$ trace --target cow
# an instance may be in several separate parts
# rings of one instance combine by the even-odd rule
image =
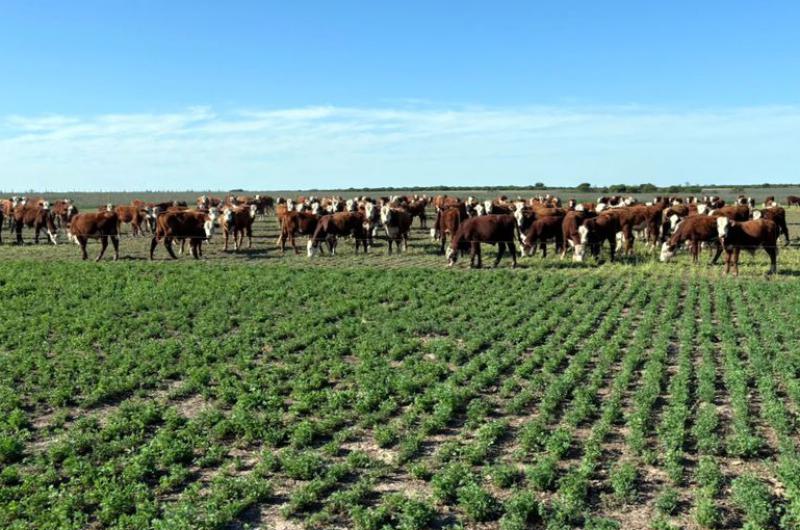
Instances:
[[[95,261],[100,262],[108,246],[108,240],[111,239],[114,252],[113,260],[117,261],[119,257],[119,221],[117,213],[112,211],[103,211],[101,212],[77,214],[71,218],[68,227],[68,238],[78,244],[81,250],[82,260],[88,260],[87,247],[88,238],[99,238],[101,243],[101,249]]]
[[[381,222],[387,235],[388,249],[388,253],[392,255],[392,244],[395,243],[399,253],[400,251],[400,244],[403,243],[403,250],[408,250],[408,240],[412,217],[405,209],[391,207],[388,203],[381,208]]]
[[[516,256],[515,239],[519,239],[519,233],[516,219],[511,215],[491,214],[466,219],[460,225],[447,252],[448,266],[452,267],[456,262],[458,254],[470,249],[470,266],[480,268],[482,264],[481,257],[481,243],[498,244],[498,253],[493,266],[497,267],[507,248],[512,260],[512,268],[516,267],[517,263]]]
[[[158,242],[162,240],[171,258],[177,259],[171,244],[174,239],[189,240],[192,255],[196,260],[202,256],[202,241],[211,239],[217,215],[216,210],[212,208],[209,212],[193,211],[189,210],[167,211],[159,215],[156,220],[156,226],[150,247],[150,260],[154,259],[154,252]]]
[[[545,216],[536,220],[531,224],[522,240],[522,252],[530,256],[535,254],[535,246],[537,242],[541,242],[542,258],[546,257],[546,242],[551,239],[555,239],[556,251],[558,253],[562,252],[563,242],[563,232],[562,228],[563,217],[555,216]]]
[[[622,226],[620,221],[620,217],[611,213],[606,213],[584,220],[582,224],[578,229],[580,236],[580,243],[575,248],[574,261],[584,261],[587,245],[595,258],[599,257],[601,246],[604,241],[608,241],[610,246],[610,259],[613,263],[615,257],[616,243],[616,236],[618,232],[622,231]]]
[[[66,199],[62,200],[56,200],[52,205],[51,210],[56,224],[59,228],[68,226],[70,221],[73,216],[79,213],[77,209],[70,200]]]
[[[800,206],[800,197],[791,195],[787,196],[786,201],[788,206]]]
[[[234,246],[236,252],[242,246],[245,235],[248,237],[248,248],[252,248],[252,228],[258,208],[256,204],[251,204],[250,206],[230,207],[225,207],[219,219],[220,228],[221,228],[224,240],[224,251],[228,251],[228,244],[230,235],[233,234]]]
[[[57,245],[57,229],[54,222],[49,202],[46,201],[29,203],[27,201],[23,201],[18,204],[13,213],[14,227],[16,234],[16,241],[18,245],[23,245],[22,230],[24,226],[34,229],[34,241],[37,245],[39,241],[39,235],[42,230],[46,231],[52,243]]]
[[[567,246],[577,249],[580,244],[581,235],[579,229],[582,225],[584,220],[598,216],[596,212],[588,210],[575,210],[567,212],[562,221],[562,240],[564,244],[561,256],[562,260],[566,256]],[[573,257],[573,261],[578,261],[578,253],[576,252]]]
[[[783,235],[785,239],[785,246],[790,245],[790,238],[788,228],[786,221],[786,214],[784,208],[777,206],[771,207],[753,211],[753,219],[757,219],[761,218],[768,219],[776,223],[779,230],[779,235]]]
[[[693,263],[698,263],[702,243],[711,244],[717,248],[711,264],[716,264],[723,250],[719,242],[717,230],[717,217],[701,215],[691,215],[679,221],[668,241],[663,242],[659,258],[661,262],[668,262],[673,258],[678,248],[685,242],[689,242],[689,248]]]
[[[466,207],[462,202],[459,206],[437,211],[435,227],[431,229],[432,236],[440,241],[439,255],[445,254],[446,238],[449,233],[452,239],[463,220],[467,219]]]
[[[278,244],[280,247],[281,253],[285,253],[285,249],[287,240],[290,242],[294,250],[295,254],[300,254],[295,242],[296,235],[303,235],[312,236],[317,226],[319,216],[309,212],[287,211],[282,212],[280,207],[275,209],[279,215],[279,219],[281,226],[281,231],[278,240]]]
[[[309,240],[307,244],[308,258],[316,255],[320,250],[321,243],[327,242],[331,255],[335,255],[338,237],[351,236],[355,239],[355,253],[358,254],[359,247],[363,245],[364,253],[368,252],[368,237],[365,229],[366,221],[364,214],[357,212],[339,212],[325,215],[320,218],[313,235]]]
[[[130,205],[119,205],[113,208],[114,211],[117,215],[118,222],[120,226],[124,223],[129,223],[131,226],[131,232],[134,237],[144,234],[143,226],[147,225],[147,211]]]
[[[729,206],[724,206],[720,208],[712,209],[706,213],[709,215],[718,217],[725,216],[732,220],[741,222],[749,220],[751,216],[749,206],[745,205],[733,205]]]
[[[405,208],[413,220],[415,218],[419,218],[420,222],[420,228],[425,229],[427,228],[427,220],[426,209],[427,201],[424,199],[416,199],[408,202]]]
[[[760,219],[742,222],[735,221],[725,217],[716,218],[718,235],[726,252],[725,269],[725,274],[730,273],[731,265],[734,271],[734,275],[738,275],[739,252],[743,248],[753,254],[758,247],[762,247],[770,257],[770,268],[767,274],[771,275],[777,273],[777,249],[778,227],[776,223],[767,219]]]

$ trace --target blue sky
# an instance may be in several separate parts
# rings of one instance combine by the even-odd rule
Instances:
[[[250,2],[150,1],[58,2],[4,1],[0,10],[0,189],[280,188],[401,185],[533,183],[572,185],[582,182],[728,183],[800,182],[800,4],[793,2]]]

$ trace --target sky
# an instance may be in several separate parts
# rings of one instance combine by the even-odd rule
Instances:
[[[565,186],[581,183],[732,184],[800,181],[800,2],[619,2],[615,1],[505,2],[396,2],[100,1],[3,0],[0,4],[0,190],[284,189],[401,186],[534,184]]]

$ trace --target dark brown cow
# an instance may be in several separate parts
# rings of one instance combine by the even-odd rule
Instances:
[[[252,228],[256,215],[257,209],[257,205],[253,204],[249,206],[226,207],[219,218],[219,222],[222,232],[224,240],[224,251],[228,251],[228,244],[230,235],[233,234],[234,246],[236,252],[242,246],[245,235],[248,237],[248,248],[252,248]]]
[[[566,255],[568,247],[578,249],[580,244],[580,233],[579,229],[582,225],[584,220],[591,218],[596,217],[596,212],[587,210],[568,211],[562,221],[562,240],[564,244],[561,257],[563,259]],[[578,261],[577,252],[573,257],[574,260]]]
[[[312,236],[317,226],[319,218],[317,215],[308,212],[286,211],[281,214],[279,218],[281,225],[281,233],[278,239],[278,243],[280,247],[281,253],[285,253],[286,241],[288,240],[291,244],[295,254],[300,254],[295,242],[296,235],[303,235]]]
[[[133,206],[125,205],[119,205],[114,208],[114,211],[117,215],[119,224],[128,223],[131,225],[131,232],[134,237],[144,234],[143,225],[147,225],[147,212],[144,210]]]
[[[164,245],[172,259],[177,259],[171,244],[174,239],[189,240],[192,256],[197,260],[202,254],[202,241],[211,239],[214,231],[215,214],[213,210],[205,212],[185,210],[167,211],[157,216],[156,227],[150,248],[150,259],[154,259],[154,252],[159,241],[163,239]]]
[[[447,254],[448,260],[448,266],[454,266],[459,253],[470,250],[470,267],[482,267],[480,243],[498,244],[498,253],[494,264],[496,268],[507,248],[511,256],[512,262],[512,267],[517,267],[515,242],[519,235],[516,219],[511,215],[484,215],[467,219],[462,222],[452,240]]]
[[[522,241],[523,252],[530,256],[535,254],[535,246],[538,241],[542,252],[542,258],[546,257],[546,242],[551,239],[555,239],[556,248],[556,252],[561,253],[563,246],[563,217],[555,216],[546,216],[538,219],[533,222],[528,229]]]
[[[70,221],[73,216],[79,213],[76,207],[68,200],[56,200],[53,204],[51,208],[56,224],[59,228],[68,226]]]
[[[440,243],[439,255],[445,254],[446,238],[449,233],[452,239],[463,220],[467,219],[466,206],[462,203],[457,207],[453,207],[437,211],[437,215],[435,225],[431,230],[434,241],[437,237]]]
[[[610,258],[613,263],[615,257],[616,243],[616,234],[622,230],[622,226],[618,215],[613,215],[610,213],[604,213],[593,218],[586,219],[578,229],[580,236],[580,242],[575,248],[574,261],[583,261],[585,256],[587,245],[593,256],[598,259],[603,241],[608,241],[610,248]]]
[[[717,217],[702,215],[691,215],[679,221],[670,239],[662,244],[660,256],[660,261],[667,262],[673,258],[678,248],[685,242],[689,242],[689,249],[693,263],[698,263],[702,243],[711,244],[717,249],[711,263],[716,264],[722,252],[722,247],[719,242],[717,227]]]
[[[414,218],[419,218],[420,222],[420,228],[424,229],[427,228],[427,220],[426,209],[427,201],[423,199],[417,199],[419,200],[414,200],[408,203],[405,208],[407,212],[412,216],[412,222]]]
[[[777,206],[771,207],[753,211],[753,219],[757,219],[761,218],[768,219],[776,223],[779,230],[779,235],[783,235],[785,239],[785,246],[790,245],[790,238],[788,228],[786,221],[786,213],[784,208]]]
[[[786,200],[788,206],[800,206],[800,197],[791,195],[789,195]]]
[[[395,244],[399,253],[402,241],[404,251],[408,249],[408,240],[412,217],[405,209],[397,208],[393,208],[388,204],[381,207],[381,222],[387,235],[388,249],[388,253],[392,255],[392,244]]]
[[[738,275],[739,250],[744,249],[754,255],[756,248],[762,247],[770,257],[770,263],[769,275],[777,273],[777,249],[778,227],[776,223],[767,219],[760,219],[742,222],[738,222],[725,217],[718,217],[717,222],[718,235],[726,252],[725,273],[729,273],[732,265],[734,270],[734,275]]]
[[[75,214],[69,222],[68,235],[69,239],[76,242],[80,247],[83,260],[89,259],[86,248],[89,238],[99,238],[101,243],[101,249],[95,261],[101,260],[108,246],[108,241],[110,237],[114,251],[114,261],[119,259],[119,247],[118,228],[119,220],[116,212],[102,211],[103,212]]]
[[[45,230],[53,244],[57,244],[57,229],[54,223],[52,214],[49,203],[44,200],[41,204],[37,202],[31,203],[26,202],[18,204],[13,213],[14,227],[16,234],[16,241],[19,245],[23,244],[22,229],[26,226],[34,229],[34,243],[38,244],[40,232]]]
[[[368,252],[368,240],[365,228],[366,222],[364,214],[357,212],[337,212],[337,213],[325,215],[320,218],[312,238],[310,238],[307,244],[308,258],[316,255],[320,250],[320,245],[325,241],[328,245],[331,255],[335,255],[338,237],[352,236],[355,241],[355,253],[358,254],[359,247],[363,245],[364,253]]]

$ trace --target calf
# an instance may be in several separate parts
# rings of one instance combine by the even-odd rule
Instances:
[[[134,206],[124,205],[119,205],[114,208],[114,212],[117,214],[118,222],[119,224],[128,223],[131,225],[131,232],[134,237],[144,234],[143,225],[147,225],[147,212],[144,210]]]
[[[86,247],[89,238],[96,237],[100,239],[101,249],[95,261],[101,260],[108,246],[108,241],[110,237],[114,251],[114,261],[119,259],[119,245],[118,230],[119,220],[116,212],[102,211],[103,212],[77,214],[69,221],[68,238],[76,242],[80,247],[83,261],[88,259]]]
[[[758,247],[763,247],[770,258],[770,268],[767,275],[777,273],[777,247],[778,227],[776,223],[767,219],[760,219],[742,222],[734,221],[726,217],[718,217],[717,222],[718,236],[726,252],[725,273],[729,273],[732,265],[734,270],[734,275],[738,275],[739,252],[743,248],[753,254]]]
[[[574,261],[584,261],[587,245],[590,249],[591,253],[596,259],[599,256],[603,241],[608,241],[610,248],[610,259],[613,263],[615,257],[616,243],[616,234],[622,230],[619,215],[603,214],[593,218],[586,219],[578,229],[580,236],[580,242],[575,248]]]
[[[462,222],[453,238],[447,254],[448,266],[453,267],[460,253],[470,249],[470,267],[482,267],[480,243],[498,244],[498,253],[494,264],[496,268],[507,248],[511,256],[513,268],[517,265],[514,240],[519,238],[519,234],[516,219],[511,215],[498,215],[490,214],[467,219]]]
[[[233,207],[226,207],[223,211],[219,219],[220,226],[223,234],[224,242],[224,251],[228,251],[228,245],[229,237],[232,233],[234,242],[234,250],[237,252],[242,245],[245,235],[248,237],[248,248],[252,248],[252,226],[256,216],[257,209],[257,205],[253,204],[249,206]]]
[[[202,241],[210,240],[213,234],[216,217],[216,213],[213,208],[210,212],[190,211],[191,210],[168,211],[159,215],[156,220],[156,227],[150,248],[150,260],[154,259],[154,252],[158,242],[162,240],[172,260],[177,258],[172,247],[172,240],[177,239],[188,239],[192,255],[197,260],[202,254]]]
[[[366,221],[364,214],[357,212],[337,212],[337,213],[325,215],[320,218],[312,238],[307,243],[308,256],[312,257],[320,251],[319,245],[323,242],[327,242],[331,254],[335,255],[338,237],[343,236],[352,236],[355,241],[355,252],[357,255],[361,244],[366,254],[368,240],[365,228]]]
[[[431,231],[434,239],[438,237],[440,244],[439,255],[445,254],[446,238],[448,234],[453,238],[462,221],[467,218],[466,208],[463,203],[458,207],[453,207],[437,211],[435,226]]]
[[[790,238],[788,228],[786,221],[786,214],[784,209],[778,206],[774,206],[758,210],[753,210],[753,219],[757,219],[761,218],[768,219],[776,223],[779,230],[779,235],[783,235],[785,239],[785,246],[790,245]]]
[[[15,208],[13,213],[14,227],[16,234],[16,241],[19,245],[23,244],[22,234],[22,230],[24,226],[34,229],[34,242],[38,245],[40,232],[45,229],[53,244],[57,245],[57,229],[54,223],[52,214],[49,203],[46,201],[30,203],[23,201]]]
[[[676,226],[671,237],[661,245],[660,262],[668,262],[674,257],[677,250],[683,242],[688,242],[693,263],[698,263],[702,243],[712,244],[717,248],[711,264],[716,264],[722,252],[722,247],[719,242],[717,230],[717,217],[694,215],[679,221]]]
[[[285,253],[286,240],[290,242],[294,250],[295,254],[300,254],[295,242],[296,235],[305,235],[309,236],[313,235],[318,223],[319,217],[313,213],[292,211],[278,212],[281,228],[281,232],[278,241],[280,247],[281,253]],[[280,207],[275,210],[280,210]]]
[[[408,240],[412,217],[405,209],[397,208],[393,208],[387,204],[381,208],[381,222],[384,227],[387,236],[388,246],[388,253],[392,255],[392,244],[395,243],[398,252],[400,252],[400,245],[402,240],[404,250],[408,250]]]
[[[562,260],[566,256],[567,246],[577,249],[579,248],[581,236],[579,229],[582,225],[584,220],[595,217],[597,214],[593,211],[583,210],[568,211],[562,221],[562,240],[564,244],[561,256]],[[573,261],[578,261],[578,251],[573,256]]]
[[[538,219],[531,224],[522,241],[522,252],[530,256],[535,253],[535,246],[537,242],[541,242],[542,258],[546,257],[546,242],[551,239],[555,239],[557,253],[562,252],[563,242],[563,236],[562,225],[563,217],[555,216],[546,216]]]
[[[420,228],[424,229],[427,228],[427,222],[426,207],[427,201],[423,199],[417,199],[419,200],[414,200],[408,203],[405,209],[413,219],[415,218],[419,218],[420,224]]]

